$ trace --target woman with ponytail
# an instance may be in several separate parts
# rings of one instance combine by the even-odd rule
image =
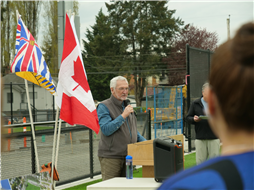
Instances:
[[[164,182],[159,189],[196,189],[226,189],[247,190],[254,189],[254,23],[248,23],[240,27],[233,39],[227,41],[218,48],[213,56],[209,81],[208,102],[209,118],[209,122],[213,131],[220,139],[222,143],[222,149],[221,156],[216,158],[211,159],[199,165],[185,171],[179,173],[171,177]]]

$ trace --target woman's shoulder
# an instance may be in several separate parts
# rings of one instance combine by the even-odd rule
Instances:
[[[167,179],[161,186],[158,190],[171,189],[231,189],[237,187],[241,188],[247,181],[242,181],[242,173],[244,169],[246,173],[250,173],[253,177],[253,170],[246,171],[246,168],[253,168],[254,164],[252,160],[253,158],[254,152],[249,152],[251,153],[239,154],[240,155],[222,156],[211,159],[201,164],[181,172],[180,172],[173,176]],[[245,159],[245,163],[241,162]]]

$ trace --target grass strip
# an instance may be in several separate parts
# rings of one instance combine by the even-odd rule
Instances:
[[[65,189],[66,190],[86,190],[87,188],[87,186],[97,183],[102,181],[102,179],[98,179],[100,180],[97,180],[83,184],[76,186]]]
[[[23,127],[18,127],[20,128],[13,128],[12,132],[14,133],[23,132]],[[35,127],[36,132],[38,130],[42,130],[53,129],[53,127],[48,127],[44,126],[46,127]],[[8,129],[6,128],[3,129],[3,134],[8,134]],[[31,131],[31,127],[26,127],[26,131]]]
[[[28,187],[27,185],[26,190],[40,190],[40,187],[38,187],[32,184],[28,183]]]

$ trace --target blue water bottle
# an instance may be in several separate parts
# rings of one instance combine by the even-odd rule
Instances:
[[[126,178],[129,179],[133,179],[133,169],[132,160],[132,156],[128,155],[126,157]]]

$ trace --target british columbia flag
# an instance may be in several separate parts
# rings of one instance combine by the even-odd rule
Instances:
[[[23,78],[44,88],[54,95],[56,94],[56,88],[54,84],[50,73],[46,63],[42,54],[42,52],[31,33],[29,31],[26,27],[21,18],[21,16],[19,16],[16,35],[16,52],[13,63],[12,62],[11,68],[11,72]]]

